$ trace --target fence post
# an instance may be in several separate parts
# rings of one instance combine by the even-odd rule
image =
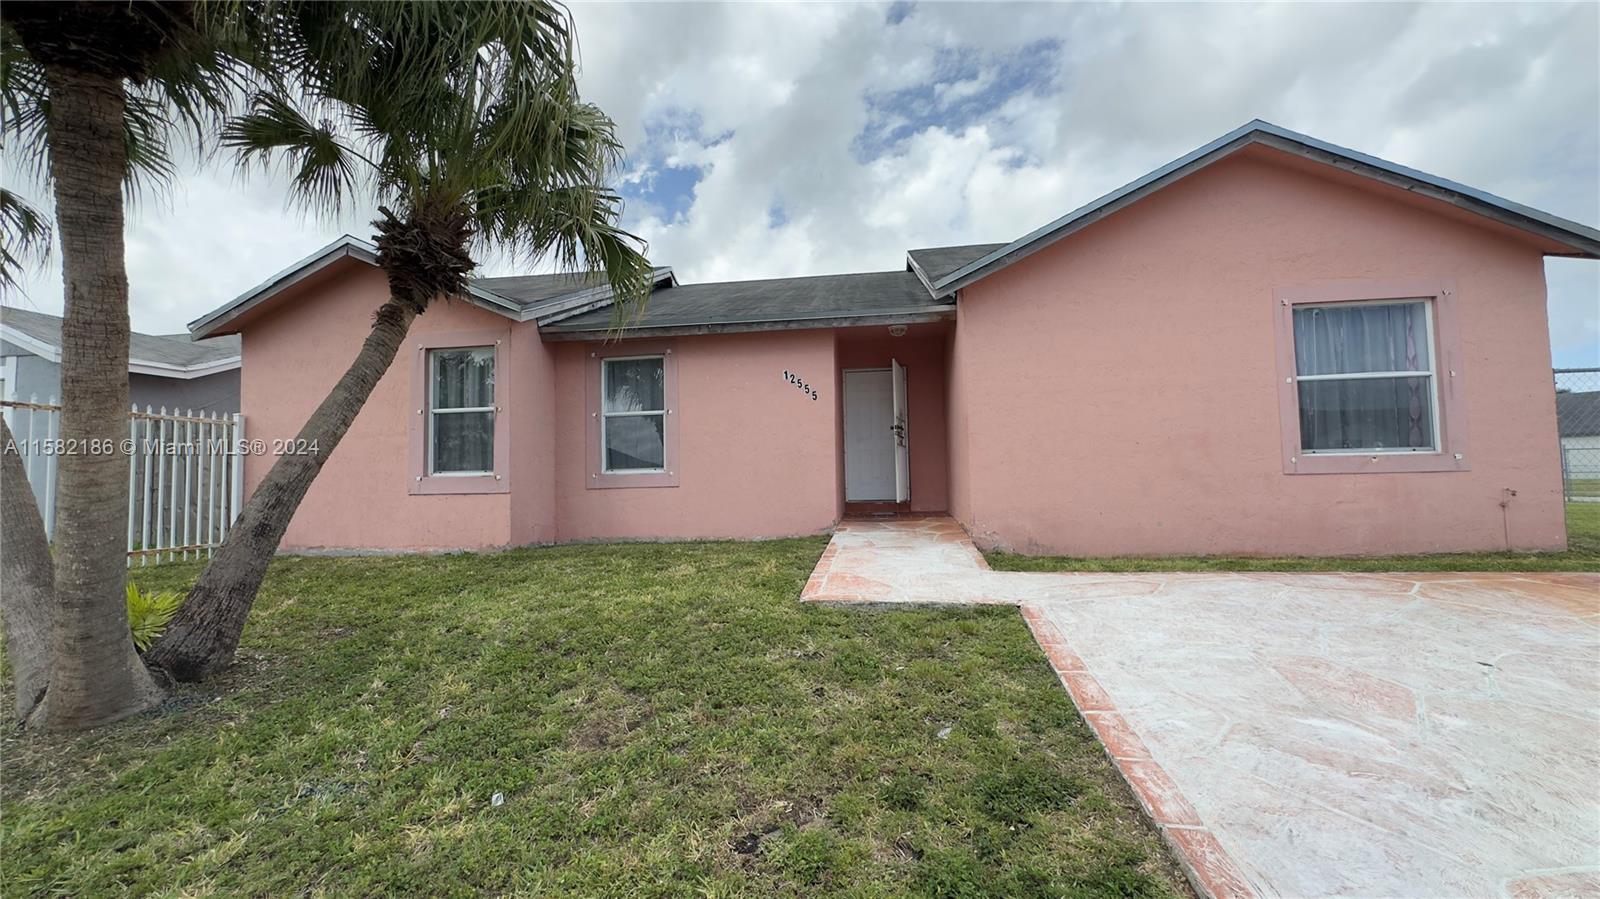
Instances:
[[[135,525],[137,510],[137,496],[135,492],[137,469],[138,448],[137,435],[137,419],[134,414],[137,410],[135,406],[130,409],[129,419],[128,484],[127,531],[127,565],[131,568],[135,536]]]
[[[143,459],[142,476],[140,484],[141,526],[140,549],[140,566],[148,565],[150,542],[151,518],[150,486],[151,482],[151,468],[155,448],[150,445],[150,424],[151,406],[147,404],[140,428],[142,438],[140,455]]]
[[[243,498],[243,471],[245,428],[245,419],[242,413],[234,413],[232,417],[234,425],[234,437],[232,466],[232,479],[230,497],[230,508],[228,518],[230,525],[235,521],[242,510]]]
[[[46,450],[43,454],[44,458],[45,480],[44,524],[47,537],[53,538],[55,515],[54,504],[55,500],[57,463],[54,443],[59,434],[59,417],[61,413],[58,400],[52,397],[49,405],[58,407],[54,410],[46,412]]]

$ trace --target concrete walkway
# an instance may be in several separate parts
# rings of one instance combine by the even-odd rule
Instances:
[[[1600,896],[1600,574],[1044,574],[991,572],[958,524],[946,517],[906,521],[846,521],[837,531],[802,594],[809,601],[860,603],[1017,603],[1068,691],[1203,896]]]

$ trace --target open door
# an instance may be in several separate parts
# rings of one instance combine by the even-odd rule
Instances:
[[[891,360],[892,370],[892,428],[895,442],[894,451],[895,494],[897,502],[903,503],[909,501],[909,461],[907,431],[907,402],[906,369],[895,360]]]

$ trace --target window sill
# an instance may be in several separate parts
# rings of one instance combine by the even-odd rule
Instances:
[[[654,488],[675,487],[679,485],[678,477],[675,471],[628,473],[609,473],[594,471],[587,480],[586,488],[592,489],[637,488]]]
[[[410,495],[447,495],[509,493],[509,483],[505,477],[492,475],[430,476],[414,478],[408,491]]]
[[[1415,453],[1331,454],[1301,454],[1285,457],[1284,474],[1363,474],[1465,471],[1471,468],[1464,455],[1440,452],[1419,452]]]

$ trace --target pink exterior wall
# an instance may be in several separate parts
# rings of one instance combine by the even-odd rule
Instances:
[[[838,435],[834,416],[838,384],[832,333],[821,330],[717,335],[649,341],[651,353],[664,345],[673,351],[676,380],[675,426],[678,432],[678,458],[667,460],[679,483],[673,486],[591,488],[586,432],[591,414],[584,387],[599,345],[580,343],[549,344],[555,360],[555,477],[559,541],[623,539],[750,538],[811,534],[830,528],[838,516]],[[785,369],[797,373],[819,390],[819,400],[813,400],[781,377]],[[605,347],[626,350],[631,341]]]
[[[542,486],[535,470],[542,451],[536,439],[520,444],[512,459],[527,477],[517,484],[516,501],[510,493],[410,496],[410,429],[414,416],[413,367],[424,363],[409,341],[324,467],[295,516],[282,542],[283,550],[346,549],[394,550],[496,547],[550,536],[554,513],[547,479]],[[292,438],[350,364],[370,330],[372,314],[387,297],[387,283],[377,268],[347,261],[276,298],[271,313],[244,320],[241,401],[249,439]],[[541,344],[520,339],[510,342],[496,379],[497,400],[506,410],[496,425],[527,432],[533,425],[522,412],[525,393],[530,415],[539,409],[538,391],[532,389],[546,351]],[[512,322],[463,302],[437,303],[413,324],[412,337],[432,332],[491,331],[510,337]],[[271,454],[250,454],[245,461],[246,490],[253,490],[275,461]],[[512,509],[521,509],[518,527],[512,527]]]
[[[1565,544],[1540,247],[1368,182],[1320,177],[1306,166],[1278,164],[1278,154],[1259,148],[1220,162],[964,290],[951,355],[951,508],[982,544],[1025,552],[1085,555],[1215,553],[1357,554],[1501,549],[1560,549]],[[1378,474],[1285,474],[1281,458],[1273,290],[1327,280],[1424,278],[1454,281],[1470,443],[1469,470]],[[1502,510],[1506,487],[1518,493]]]
[[[556,429],[550,425],[556,420],[555,369],[554,353],[549,345],[542,343],[533,324],[511,326],[511,346],[517,365],[518,405],[511,418],[511,471],[513,485],[510,496],[510,542],[514,545],[554,543],[559,538],[556,511]]]
[[[948,511],[951,516],[972,527],[971,474],[972,469],[969,435],[969,407],[968,386],[971,381],[970,341],[963,338],[962,320],[966,311],[958,301],[956,323],[946,346],[946,383],[947,469]]]
[[[889,335],[886,325],[837,330],[838,369],[887,368],[893,358],[906,368],[908,403],[907,427],[911,488],[910,506],[913,511],[945,511],[949,508],[946,382],[946,349],[950,328],[946,324],[911,325],[906,335],[897,338]],[[842,422],[842,405],[839,413]]]

